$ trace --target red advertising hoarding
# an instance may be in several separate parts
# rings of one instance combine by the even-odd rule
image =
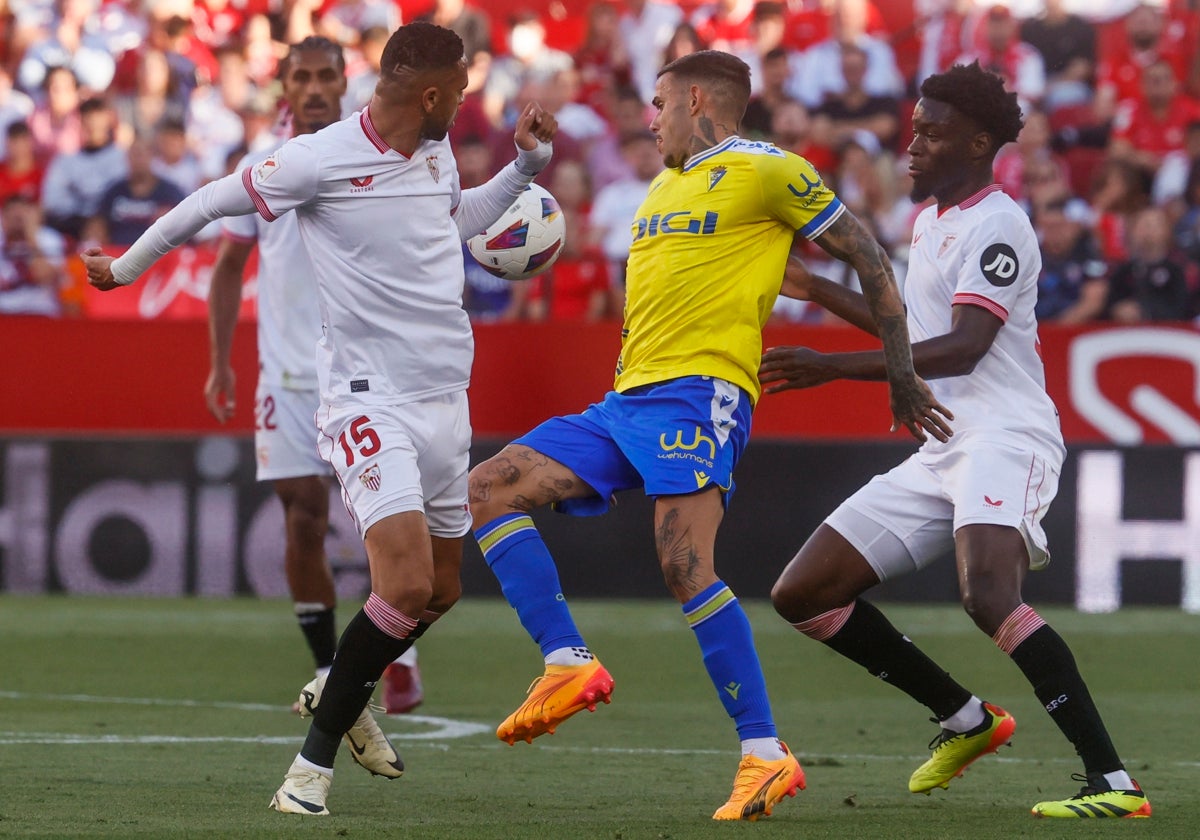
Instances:
[[[199,317],[186,317],[133,321],[96,318],[57,321],[9,316],[0,321],[7,360],[0,371],[0,434],[148,433],[154,435],[245,433],[251,430],[256,358],[253,322],[240,322],[235,341],[239,414],[231,425],[221,428],[205,411],[201,392],[208,369],[207,324]],[[1048,388],[1061,413],[1064,433],[1069,443],[1200,445],[1200,332],[1188,324],[1041,329]],[[478,437],[508,437],[524,431],[551,415],[578,411],[609,389],[620,339],[618,324],[520,323],[476,327],[477,352],[471,391],[473,424]],[[754,414],[755,437],[821,440],[885,440],[890,438],[885,387],[872,383],[838,382],[807,391],[764,396]],[[859,350],[876,346],[875,340],[850,328],[789,326],[768,329],[766,345],[805,344],[820,350]],[[133,302],[135,297],[118,291],[106,296]]]

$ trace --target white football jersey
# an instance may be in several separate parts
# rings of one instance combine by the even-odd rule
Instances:
[[[314,390],[318,387],[316,368],[316,345],[321,333],[317,286],[311,263],[306,254],[295,213],[288,213],[270,223],[257,214],[224,217],[221,222],[224,234],[236,240],[257,243],[259,258],[256,278],[257,290],[257,328],[261,382],[268,385],[300,390]],[[238,164],[237,169],[241,170],[261,162],[281,144],[246,155]]]
[[[464,271],[460,234],[452,216],[461,195],[456,164],[448,141],[422,141],[411,158],[391,149],[377,133],[365,109],[318,132],[293,138],[260,162],[242,171],[243,183],[261,217],[271,222],[293,209],[318,290],[322,333],[317,348],[317,373],[323,401],[336,405],[351,400],[361,403],[402,404],[467,389],[473,354],[473,339],[469,319],[462,305]]]
[[[925,209],[916,220],[904,293],[911,341],[917,342],[950,333],[953,305],[978,305],[1004,321],[992,345],[970,374],[926,380],[940,402],[955,414],[954,435],[948,445],[930,438],[925,445],[930,450],[969,443],[973,440],[1006,441],[1036,451],[1054,465],[1060,465],[1065,454],[1057,411],[1047,393],[1034,313],[1041,262],[1039,245],[1027,214],[995,184],[939,214],[936,205]]]

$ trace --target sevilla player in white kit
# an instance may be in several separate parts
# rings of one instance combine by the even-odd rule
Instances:
[[[462,538],[470,528],[466,489],[470,436],[466,395],[473,355],[472,329],[461,302],[464,278],[461,243],[496,220],[548,161],[557,122],[534,102],[525,107],[516,124],[517,158],[483,186],[462,191],[447,134],[468,83],[461,39],[448,29],[417,21],[399,28],[385,45],[376,92],[367,108],[316,133],[295,137],[261,163],[203,187],[162,218],[116,261],[93,248],[83,255],[91,284],[105,291],[132,282],[158,258],[216,218],[257,213],[269,222],[293,210],[317,283],[322,335],[317,347],[319,451],[333,466],[366,547],[373,588],[362,610],[346,625],[328,678],[315,680],[301,692],[301,704],[315,715],[305,743],[270,804],[279,811],[324,815],[336,750],[344,735],[358,762],[384,777],[399,777],[404,766],[364,707],[385,668],[459,599]]]
[[[208,301],[212,365],[204,388],[209,411],[223,424],[235,413],[235,377],[230,358],[246,263],[257,246],[258,353],[260,364],[255,403],[255,449],[258,481],[271,481],[285,511],[285,572],[298,622],[312,653],[318,677],[328,672],[337,644],[335,613],[336,589],[324,545],[328,528],[330,464],[317,452],[313,418],[319,407],[315,350],[321,325],[316,284],[294,212],[270,223],[257,214],[228,217],[222,222],[223,236],[213,272]],[[279,72],[293,136],[313,133],[340,119],[340,100],[346,89],[345,60],[340,44],[314,35],[292,46]],[[385,670],[383,700],[387,713],[405,713],[421,703],[423,694],[414,645]],[[249,154],[238,163],[237,170],[260,163],[283,143],[282,138],[274,148]]]
[[[909,790],[927,794],[950,783],[967,765],[1009,741],[1016,726],[1012,716],[959,685],[860,595],[876,583],[922,568],[952,550],[955,554],[963,606],[974,621],[1021,668],[1041,702],[1083,761],[1085,786],[1074,798],[1035,804],[1037,816],[1075,818],[1150,816],[1150,803],[1123,766],[1066,643],[1020,596],[1026,570],[1043,568],[1050,559],[1040,522],[1055,494],[1065,452],[1055,407],[1046,393],[1034,312],[1041,259],[1037,239],[1026,214],[993,183],[992,164],[998,148],[1016,139],[1022,124],[1015,94],[1005,91],[1001,79],[972,63],[926,79],[914,112],[910,167],[914,200],[937,199],[916,221],[904,294],[916,370],[954,415],[954,434],[946,443],[931,439],[901,465],[875,478],[837,508],[813,534],[778,579],[772,594],[776,610],[790,623],[926,705],[942,724],[929,760],[911,775]],[[759,376],[770,392],[813,386],[837,379],[881,380],[884,374],[880,352],[821,354],[806,348],[784,347],[765,352]],[[793,263],[789,265],[783,294],[817,302],[856,326],[873,332],[862,297]]]

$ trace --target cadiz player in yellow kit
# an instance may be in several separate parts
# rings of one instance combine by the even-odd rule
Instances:
[[[726,53],[702,50],[672,62],[659,73],[652,124],[666,168],[653,182],[633,224],[622,349],[613,391],[580,414],[553,418],[518,439],[470,473],[470,499],[476,538],[507,599],[542,651],[546,666],[520,707],[499,726],[497,736],[510,744],[551,732],[572,714],[610,700],[614,680],[585,644],[566,605],[553,559],[529,515],[533,509],[553,503],[562,512],[584,515],[605,512],[615,491],[641,487],[654,501],[655,544],[665,580],[698,640],[714,689],[735,724],[743,753],[730,797],[713,819],[754,821],[806,784],[799,762],[777,734],[749,622],[734,595],[714,571],[715,534],[734,489],[732,473],[748,439],[753,405],[760,395],[761,334],[781,286],[786,259],[797,231],[857,269],[884,345],[894,420],[922,441],[928,433],[945,440],[947,414],[913,370],[904,313],[886,255],[805,160],[766,143],[745,141],[735,134],[750,94],[749,70],[742,61]]]

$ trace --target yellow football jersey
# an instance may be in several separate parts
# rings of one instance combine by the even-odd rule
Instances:
[[[812,239],[825,230],[845,209],[808,161],[769,143],[744,140],[734,136],[691,158],[682,169],[667,169],[654,179],[633,223],[633,242],[628,263],[622,348],[614,387],[617,391],[689,375],[707,375],[722,378],[744,388],[756,402],[761,392],[757,375],[762,351],[761,332],[775,304],[795,230]]]

